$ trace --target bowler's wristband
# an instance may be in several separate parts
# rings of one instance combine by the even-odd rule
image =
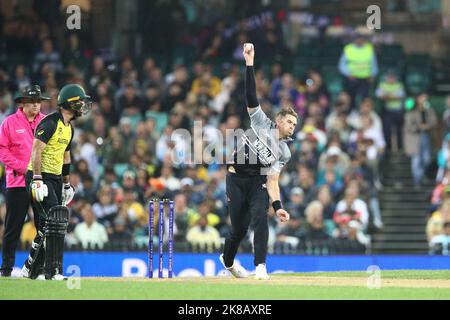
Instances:
[[[277,200],[272,202],[272,206],[275,212],[276,212],[280,209],[283,209],[282,205],[280,200]]]
[[[66,176],[70,174],[70,163],[66,164],[63,164],[62,171],[62,176]]]

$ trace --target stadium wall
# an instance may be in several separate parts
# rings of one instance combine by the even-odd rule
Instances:
[[[450,256],[402,255],[363,255],[329,256],[279,255],[269,255],[267,269],[270,273],[296,272],[335,271],[365,271],[369,269],[380,268],[380,270],[394,270],[398,269],[437,270],[450,269]],[[145,277],[147,273],[147,254],[143,252],[130,252],[126,253],[108,252],[66,252],[64,258],[64,269],[67,275],[115,277]],[[174,274],[183,277],[227,275],[220,262],[217,254],[175,253],[174,258]],[[253,262],[253,256],[249,254],[241,254],[236,257],[243,266],[250,270],[254,269]],[[28,257],[26,252],[18,252],[16,259],[16,266],[13,274],[19,275],[21,264]],[[158,271],[157,262],[159,257],[155,253],[154,262],[154,271],[156,276]],[[165,254],[164,259],[165,267],[167,267],[167,257]]]

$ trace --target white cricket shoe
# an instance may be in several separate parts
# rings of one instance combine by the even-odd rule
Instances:
[[[21,277],[24,278],[30,278],[30,272],[28,268],[24,265],[21,271]]]
[[[66,280],[68,279],[64,276],[60,274],[56,274],[50,279],[52,280],[61,281]]]
[[[255,275],[255,279],[258,280],[265,280],[269,279],[269,277],[267,273],[266,266],[265,264],[258,264],[256,268]]]
[[[45,281],[46,279],[44,274],[39,275],[36,279],[37,280]]]
[[[234,262],[233,266],[229,267],[226,267],[224,262],[223,255],[222,253],[219,258],[222,264],[234,277],[239,278],[247,278],[248,276],[248,272],[240,265],[235,262]]]

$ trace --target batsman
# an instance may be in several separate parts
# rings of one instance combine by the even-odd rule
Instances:
[[[79,117],[88,113],[91,107],[91,100],[82,87],[76,84],[68,84],[61,89],[58,98],[57,111],[46,116],[40,123],[36,129],[33,144],[31,157],[26,178],[26,184],[32,198],[32,206],[36,224],[37,234],[32,244],[29,255],[22,270],[22,276],[33,279],[37,278],[51,280],[64,280],[63,267],[64,240],[69,218],[69,211],[66,206],[71,202],[74,196],[75,190],[69,181],[71,158],[70,153],[74,130],[71,122]]]

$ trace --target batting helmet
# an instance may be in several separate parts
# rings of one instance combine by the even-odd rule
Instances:
[[[58,98],[58,106],[59,106],[65,109],[75,111],[77,116],[84,115],[90,111],[91,107],[91,97],[86,94],[84,89],[80,85],[76,84],[68,84],[63,87],[59,93]]]

